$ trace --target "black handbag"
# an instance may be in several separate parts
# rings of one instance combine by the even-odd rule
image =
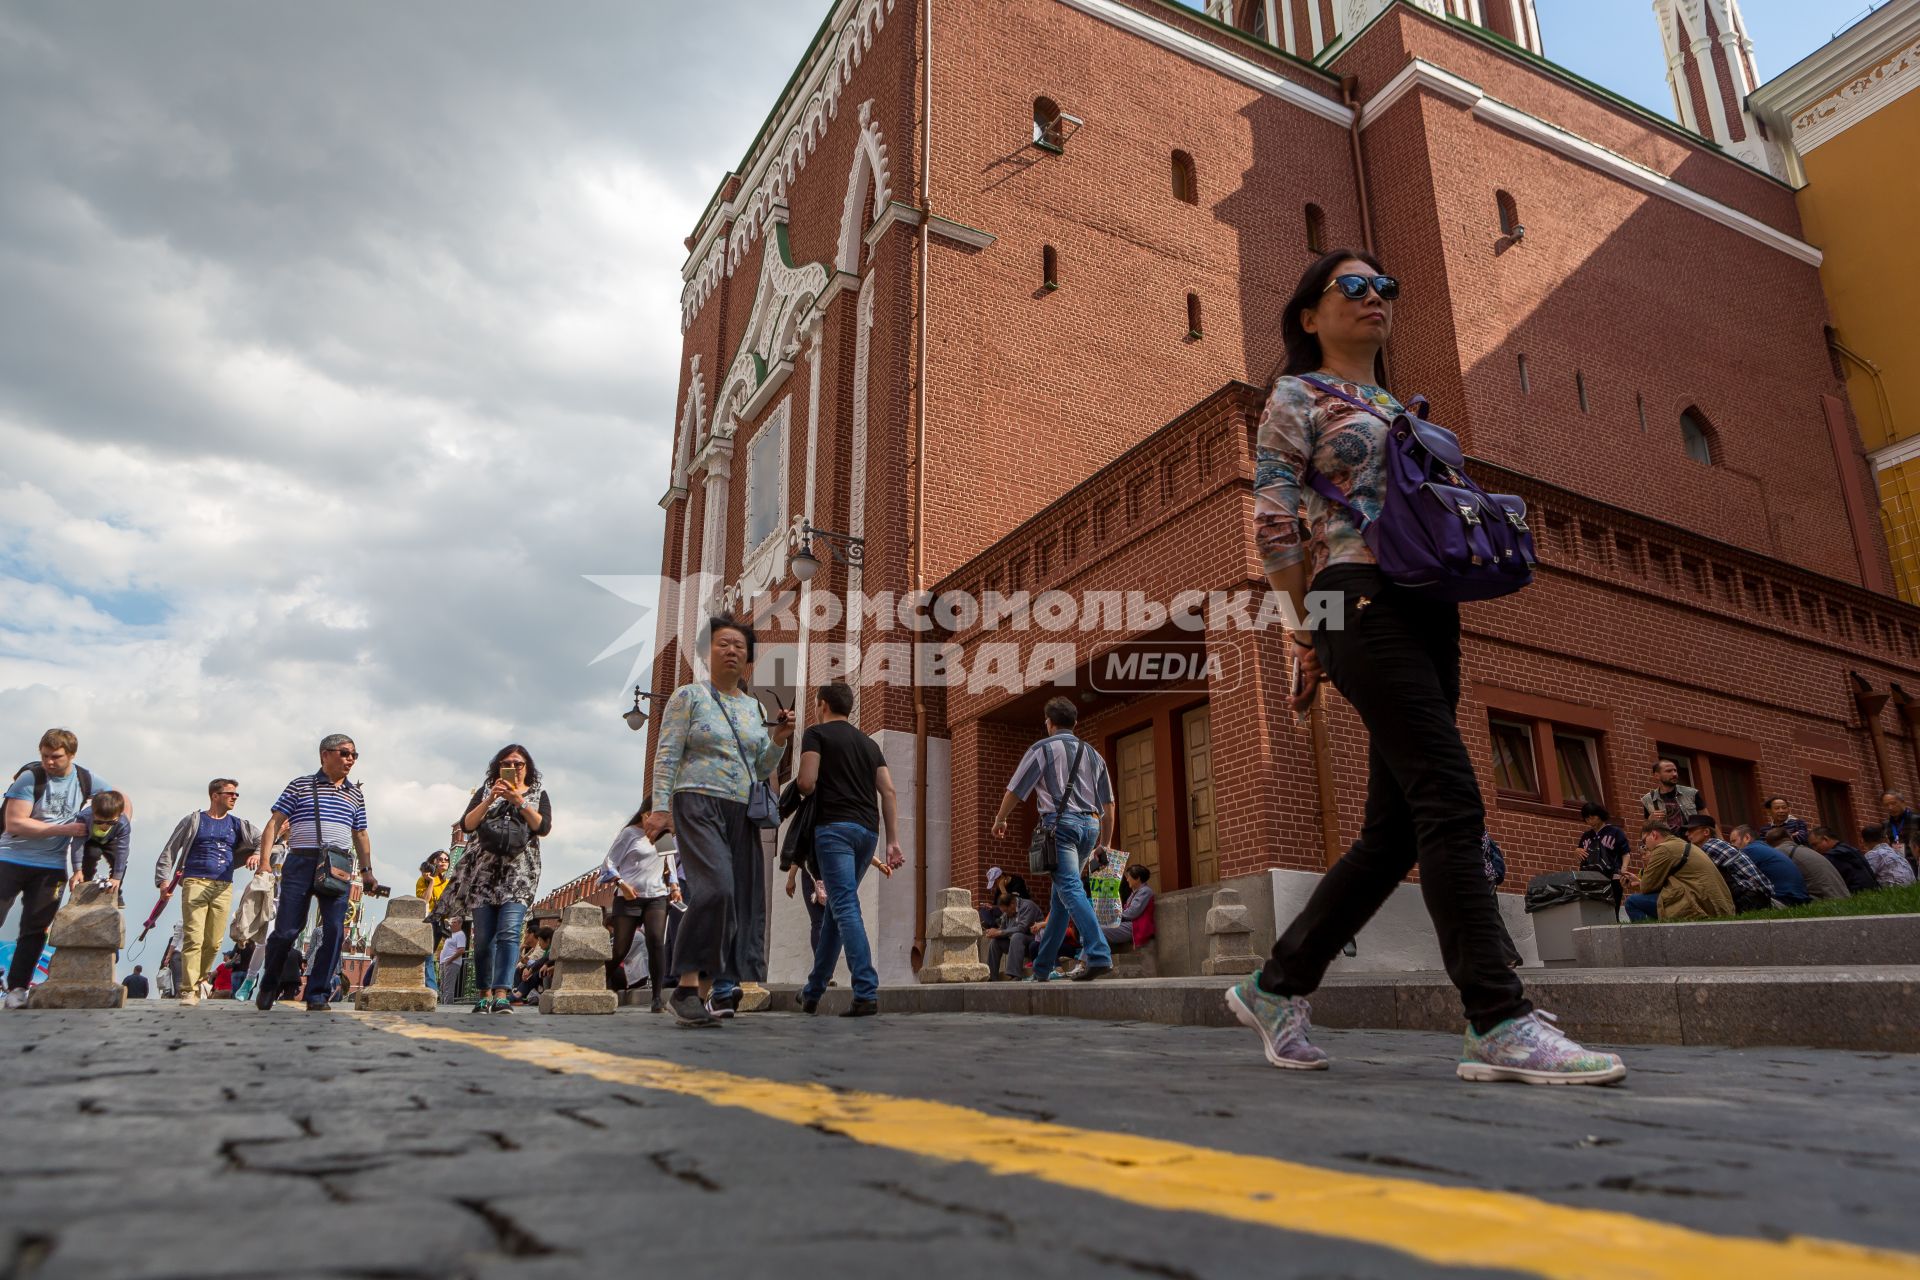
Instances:
[[[497,856],[513,857],[524,851],[529,843],[530,829],[513,805],[509,804],[504,807],[494,806],[483,819],[475,833],[478,842],[482,851]]]
[[[337,898],[348,894],[354,877],[354,855],[352,850],[325,843],[320,817],[320,803],[316,784],[310,779],[310,795],[312,799],[316,841],[315,850],[318,860],[312,884],[312,890],[315,896],[328,899]]]
[[[1050,773],[1043,762],[1042,777],[1055,806],[1052,813],[1042,815],[1029,841],[1029,873],[1053,875],[1057,868],[1058,840],[1056,826],[1058,816],[1065,811],[1066,795],[1054,787]],[[1067,769],[1067,792],[1069,793],[1086,745],[1084,740],[1078,740]]]

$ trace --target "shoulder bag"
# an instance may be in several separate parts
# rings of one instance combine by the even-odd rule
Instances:
[[[324,898],[337,898],[348,894],[354,875],[354,855],[352,850],[325,843],[320,815],[320,801],[316,782],[309,778],[309,788],[312,801],[318,862],[314,874],[312,890],[316,896]]]
[[[747,817],[754,826],[761,829],[774,829],[780,825],[779,803],[769,781],[758,777],[754,763],[746,752],[738,731],[716,687],[708,685],[716,706],[734,736],[737,750],[749,777],[750,785],[747,807]]]
[[[1034,874],[1054,874],[1057,869],[1057,818],[1064,812],[1067,796],[1053,786],[1053,781],[1043,755],[1042,778],[1054,803],[1053,813],[1041,815],[1029,843],[1029,871]],[[1077,740],[1068,766],[1066,790],[1069,795],[1086,744],[1084,740]]]
[[[1383,450],[1382,508],[1378,517],[1369,520],[1332,481],[1309,465],[1306,479],[1317,494],[1349,513],[1385,578],[1431,599],[1461,603],[1504,596],[1530,584],[1537,557],[1523,499],[1513,495],[1490,495],[1464,473],[1465,457],[1455,434],[1404,410],[1394,417],[1318,378],[1306,374],[1301,380],[1388,423]]]

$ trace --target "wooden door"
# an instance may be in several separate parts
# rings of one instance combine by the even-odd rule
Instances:
[[[1153,728],[1149,727],[1120,738],[1115,745],[1118,763],[1116,845],[1132,859],[1154,870],[1157,884],[1160,863],[1155,749]]]
[[[1189,829],[1189,853],[1194,885],[1212,884],[1219,880],[1219,860],[1214,791],[1211,774],[1210,749],[1210,708],[1204,705],[1186,712],[1182,718],[1182,738],[1184,745],[1184,771]]]

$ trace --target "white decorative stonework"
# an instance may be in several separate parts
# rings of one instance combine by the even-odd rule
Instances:
[[[695,449],[704,442],[709,426],[704,380],[701,369],[702,355],[694,352],[690,360],[689,388],[681,419],[671,488],[685,494],[690,465]]]
[[[1849,79],[1840,89],[1795,115],[1791,125],[1794,144],[1803,155],[1920,85],[1920,39],[1916,39],[1882,62]]]
[[[799,352],[803,323],[830,277],[826,266],[816,263],[796,267],[791,261],[784,207],[780,205],[767,251],[762,256],[761,274],[746,330],[717,397],[715,433],[730,438],[741,422],[751,420],[785,381]]]
[[[682,331],[688,329],[721,278],[732,276],[761,232],[775,203],[783,201],[837,113],[843,91],[883,26],[896,0],[843,0],[843,10],[851,15],[819,49],[803,87],[793,97],[777,128],[768,130],[760,147],[748,158],[741,196],[711,212],[684,274]],[[730,221],[733,228],[723,241],[716,231]]]
[[[785,574],[788,477],[791,396],[785,398],[749,440],[746,452],[746,492],[742,523],[742,571],[737,585],[743,597],[750,600],[766,591]],[[764,503],[771,505],[771,513],[759,538],[753,537],[754,516]],[[773,471],[770,477],[763,474],[763,469]]]
[[[866,230],[890,205],[892,199],[888,150],[878,124],[871,119],[872,103],[870,99],[861,105],[859,115],[862,129],[850,169],[847,193],[844,201],[838,253],[835,265],[840,272],[857,274],[860,268],[862,237]]]

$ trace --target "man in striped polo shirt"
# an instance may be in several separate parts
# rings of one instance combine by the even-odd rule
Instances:
[[[350,895],[320,896],[313,893],[324,847],[354,848],[365,889],[376,889],[362,790],[347,777],[358,757],[352,739],[335,733],[320,742],[320,771],[291,781],[274,804],[259,845],[270,850],[284,833],[290,850],[281,869],[275,922],[267,944],[263,979],[254,1003],[262,1012],[272,1008],[287,957],[308,916],[310,902],[318,900],[323,934],[308,967],[306,1006],[309,1011],[327,1011],[334,969],[340,953]]]

